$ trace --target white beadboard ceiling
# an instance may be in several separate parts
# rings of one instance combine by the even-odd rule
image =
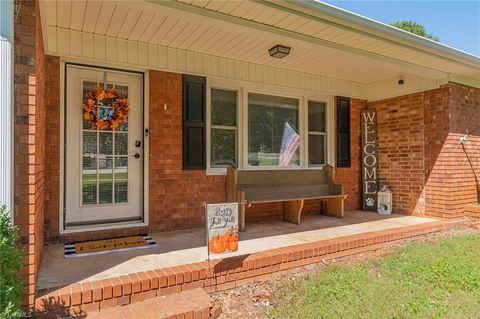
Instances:
[[[449,73],[476,78],[480,73],[470,66],[416,51],[390,41],[386,41],[331,24],[290,13],[257,1],[184,0],[173,2],[167,0],[151,1],[107,1],[77,0],[73,1],[53,0],[41,1],[43,30],[88,34],[135,43],[182,50],[251,63],[363,83],[372,83],[408,74],[434,79],[445,78]],[[291,54],[283,59],[276,59],[269,56],[268,49],[277,44],[292,46]],[[70,39],[69,48],[79,45]],[[65,43],[54,43],[55,47],[61,47]],[[44,41],[60,41],[61,37]]]

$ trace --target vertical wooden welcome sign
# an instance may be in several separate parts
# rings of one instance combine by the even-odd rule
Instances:
[[[372,211],[376,211],[377,209],[378,175],[378,158],[377,135],[377,119],[375,110],[362,110],[361,116],[362,138],[362,173],[363,195],[363,210]]]

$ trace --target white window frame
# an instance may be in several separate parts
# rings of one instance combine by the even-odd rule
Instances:
[[[206,112],[206,122],[207,126],[206,137],[206,154],[207,164],[206,175],[226,175],[226,167],[210,167],[211,157],[211,89],[220,89],[233,91],[237,91],[237,167],[241,170],[262,170],[273,169],[277,170],[288,169],[322,169],[324,165],[309,166],[308,161],[308,101],[326,103],[326,163],[335,166],[334,129],[335,125],[334,120],[334,96],[320,94],[315,91],[280,87],[254,83],[250,82],[211,77],[207,77],[207,88],[206,97],[207,101]],[[299,99],[299,121],[300,143],[300,165],[283,167],[275,166],[252,166],[248,165],[248,93],[254,93]]]
[[[212,89],[217,89],[221,90],[234,91],[237,93],[236,118],[236,146],[235,144],[237,166],[240,167],[241,157],[242,121],[241,118],[242,98],[242,88],[231,83],[229,84],[221,80],[216,81],[212,79],[207,79],[207,87],[206,98],[207,102],[206,115],[206,122],[207,126],[206,137],[206,147],[207,175],[226,175],[226,167],[211,167],[211,134],[212,128],[218,128],[223,129],[225,128],[232,129],[231,127],[221,126],[211,124],[211,116],[212,112],[211,105],[211,93]]]
[[[306,157],[306,164],[308,168],[323,167],[326,163],[330,163],[328,157],[330,152],[329,151],[329,134],[329,130],[328,126],[329,120],[328,112],[329,114],[328,102],[315,99],[308,99],[306,102],[306,124],[307,128],[306,137],[306,144],[307,148]],[[308,112],[309,102],[320,103],[325,103],[325,132],[315,131],[311,131],[309,127],[308,128],[309,123]],[[325,136],[324,155],[325,163],[323,164],[309,164],[308,139],[310,135]]]
[[[303,133],[305,128],[305,123],[302,119],[302,109],[305,109],[304,97],[297,95],[291,95],[275,93],[271,93],[257,90],[248,90],[246,93],[246,104],[244,107],[244,111],[245,125],[241,128],[243,128],[244,139],[245,143],[243,150],[243,168],[249,170],[286,170],[303,168],[305,166],[303,164],[305,160],[305,152],[303,152],[303,148],[305,144]],[[249,165],[248,160],[248,135],[249,131],[248,118],[249,105],[248,96],[249,93],[253,93],[258,94],[274,96],[289,98],[298,100],[298,127],[300,138],[300,165],[278,166],[255,166]]]

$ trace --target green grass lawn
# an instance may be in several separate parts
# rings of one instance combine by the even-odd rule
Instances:
[[[277,289],[274,299],[275,306],[267,310],[267,316],[273,318],[426,318],[480,318],[480,233],[458,235],[427,244],[413,243],[386,257],[379,258],[351,267],[328,266],[312,275],[283,284]]]

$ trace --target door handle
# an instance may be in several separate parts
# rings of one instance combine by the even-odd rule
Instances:
[[[136,154],[131,154],[130,157],[134,157],[134,158],[138,159],[142,156],[138,153],[134,153]]]

